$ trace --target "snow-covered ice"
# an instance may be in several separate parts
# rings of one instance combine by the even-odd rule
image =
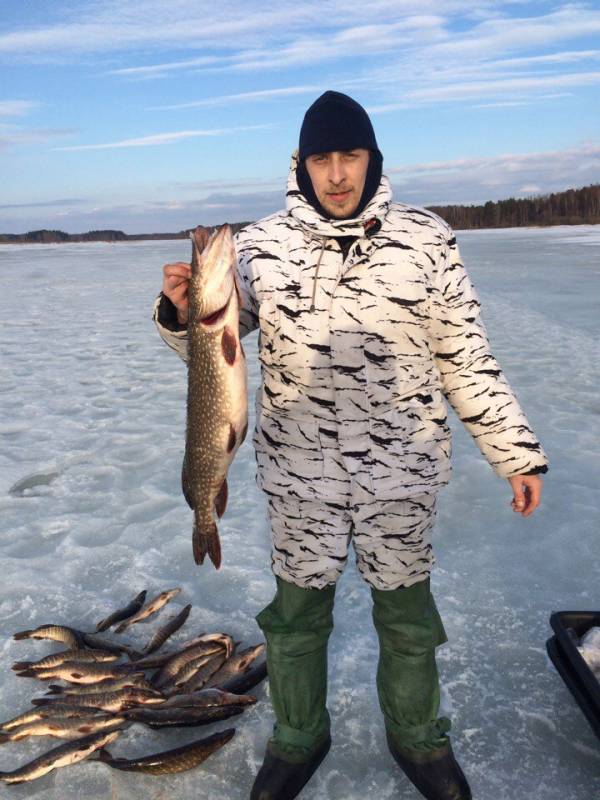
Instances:
[[[179,489],[184,438],[186,377],[184,364],[159,339],[149,316],[164,262],[190,259],[187,241],[154,242],[1,247],[0,476],[0,634],[2,718],[7,719],[28,705],[34,686],[9,670],[13,661],[40,657],[53,648],[48,642],[12,641],[12,632],[52,621],[92,630],[96,622],[144,588],[152,592],[181,585],[183,592],[158,619],[125,634],[140,646],[170,613],[191,601],[193,613],[175,639],[182,640],[200,631],[225,630],[249,644],[262,640],[254,617],[274,595],[264,501],[254,482],[254,458],[249,436],[230,471],[230,504],[220,526],[223,554],[222,570],[194,565],[191,549],[192,518]],[[454,416],[454,478],[441,495],[434,544],[437,560],[431,583],[450,641],[437,651],[443,684],[442,711],[453,717],[452,741],[477,798],[500,800],[589,800],[600,792],[599,743],[544,651],[552,610],[600,609],[600,370],[598,354],[600,311],[600,226],[459,232],[462,254],[479,293],[493,349],[550,458],[542,507],[527,520],[510,511],[510,485],[496,478]],[[407,800],[418,797],[387,753],[375,688],[376,638],[371,621],[370,594],[351,559],[337,589],[334,633],[331,638],[329,705],[333,722],[333,750],[303,795],[314,800]],[[265,685],[258,690],[259,703],[231,722],[238,731],[232,742],[198,769],[175,776],[155,778],[113,771],[98,763],[83,763],[9,790],[14,798],[154,800],[167,797],[247,798],[273,722]],[[110,748],[124,757],[174,746],[228,726],[227,722],[206,728],[156,732],[135,726]],[[12,769],[57,744],[56,740],[4,744],[0,751],[0,769]],[[252,391],[259,380],[255,335],[245,341]]]

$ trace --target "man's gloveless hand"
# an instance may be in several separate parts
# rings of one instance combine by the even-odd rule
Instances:
[[[529,516],[540,505],[542,486],[543,481],[540,475],[519,475],[508,478],[510,484],[513,491],[513,498],[511,502],[511,506],[514,511],[521,514],[525,517]]]
[[[188,320],[188,294],[189,280],[191,276],[191,268],[190,264],[183,262],[170,263],[163,266],[163,279],[162,292],[173,304],[176,307],[178,320],[180,324],[187,324]]]

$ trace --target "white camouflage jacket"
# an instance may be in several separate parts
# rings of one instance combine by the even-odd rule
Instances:
[[[381,501],[435,492],[450,479],[451,436],[447,421],[446,398],[497,475],[505,478],[520,474],[546,471],[547,458],[491,351],[480,313],[480,302],[464,268],[452,229],[429,210],[393,202],[389,180],[383,176],[376,194],[360,216],[352,220],[326,220],[300,195],[295,176],[296,156],[294,152],[288,181],[287,208],[246,227],[236,234],[239,282],[243,297],[240,325],[241,337],[260,327],[259,352],[262,379],[256,401],[257,414],[254,434],[259,484],[266,492],[332,500],[340,496],[340,468],[360,479],[366,492]],[[186,331],[167,320],[170,301],[158,296],[153,315],[161,336],[186,361],[187,357]],[[338,237],[356,236],[344,260]]]

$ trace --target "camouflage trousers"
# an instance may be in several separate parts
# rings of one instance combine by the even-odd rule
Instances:
[[[355,498],[344,498],[337,503],[268,494],[268,513],[272,536],[272,569],[275,575],[302,588],[321,589],[335,584],[346,564],[351,543],[354,549],[358,570],[366,582],[374,589],[391,590],[412,585],[427,578],[435,562],[430,541],[436,514],[436,494],[425,494],[394,501],[377,501],[371,498],[362,503]]]

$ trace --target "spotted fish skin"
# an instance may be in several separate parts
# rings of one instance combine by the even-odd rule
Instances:
[[[142,772],[150,774],[170,774],[180,772],[195,767],[228,742],[234,735],[236,729],[228,729],[175,749],[135,759],[114,758],[104,749],[100,751],[100,760],[112,767],[123,770]]]
[[[113,742],[121,732],[117,731],[95,733],[60,745],[35,759],[31,762],[11,772],[0,772],[0,780],[10,784],[17,784],[36,779],[59,767],[70,765],[89,757],[95,751]]]
[[[192,239],[191,275],[188,292],[189,306],[188,340],[189,348],[186,443],[182,475],[182,489],[187,502],[194,511],[193,553],[196,564],[202,564],[207,553],[217,569],[221,562],[221,549],[215,516],[222,517],[227,503],[227,471],[247,432],[247,379],[245,355],[239,339],[239,319],[240,295],[236,281],[236,256],[231,228],[225,224],[209,237],[205,229],[198,227],[190,235]]]

